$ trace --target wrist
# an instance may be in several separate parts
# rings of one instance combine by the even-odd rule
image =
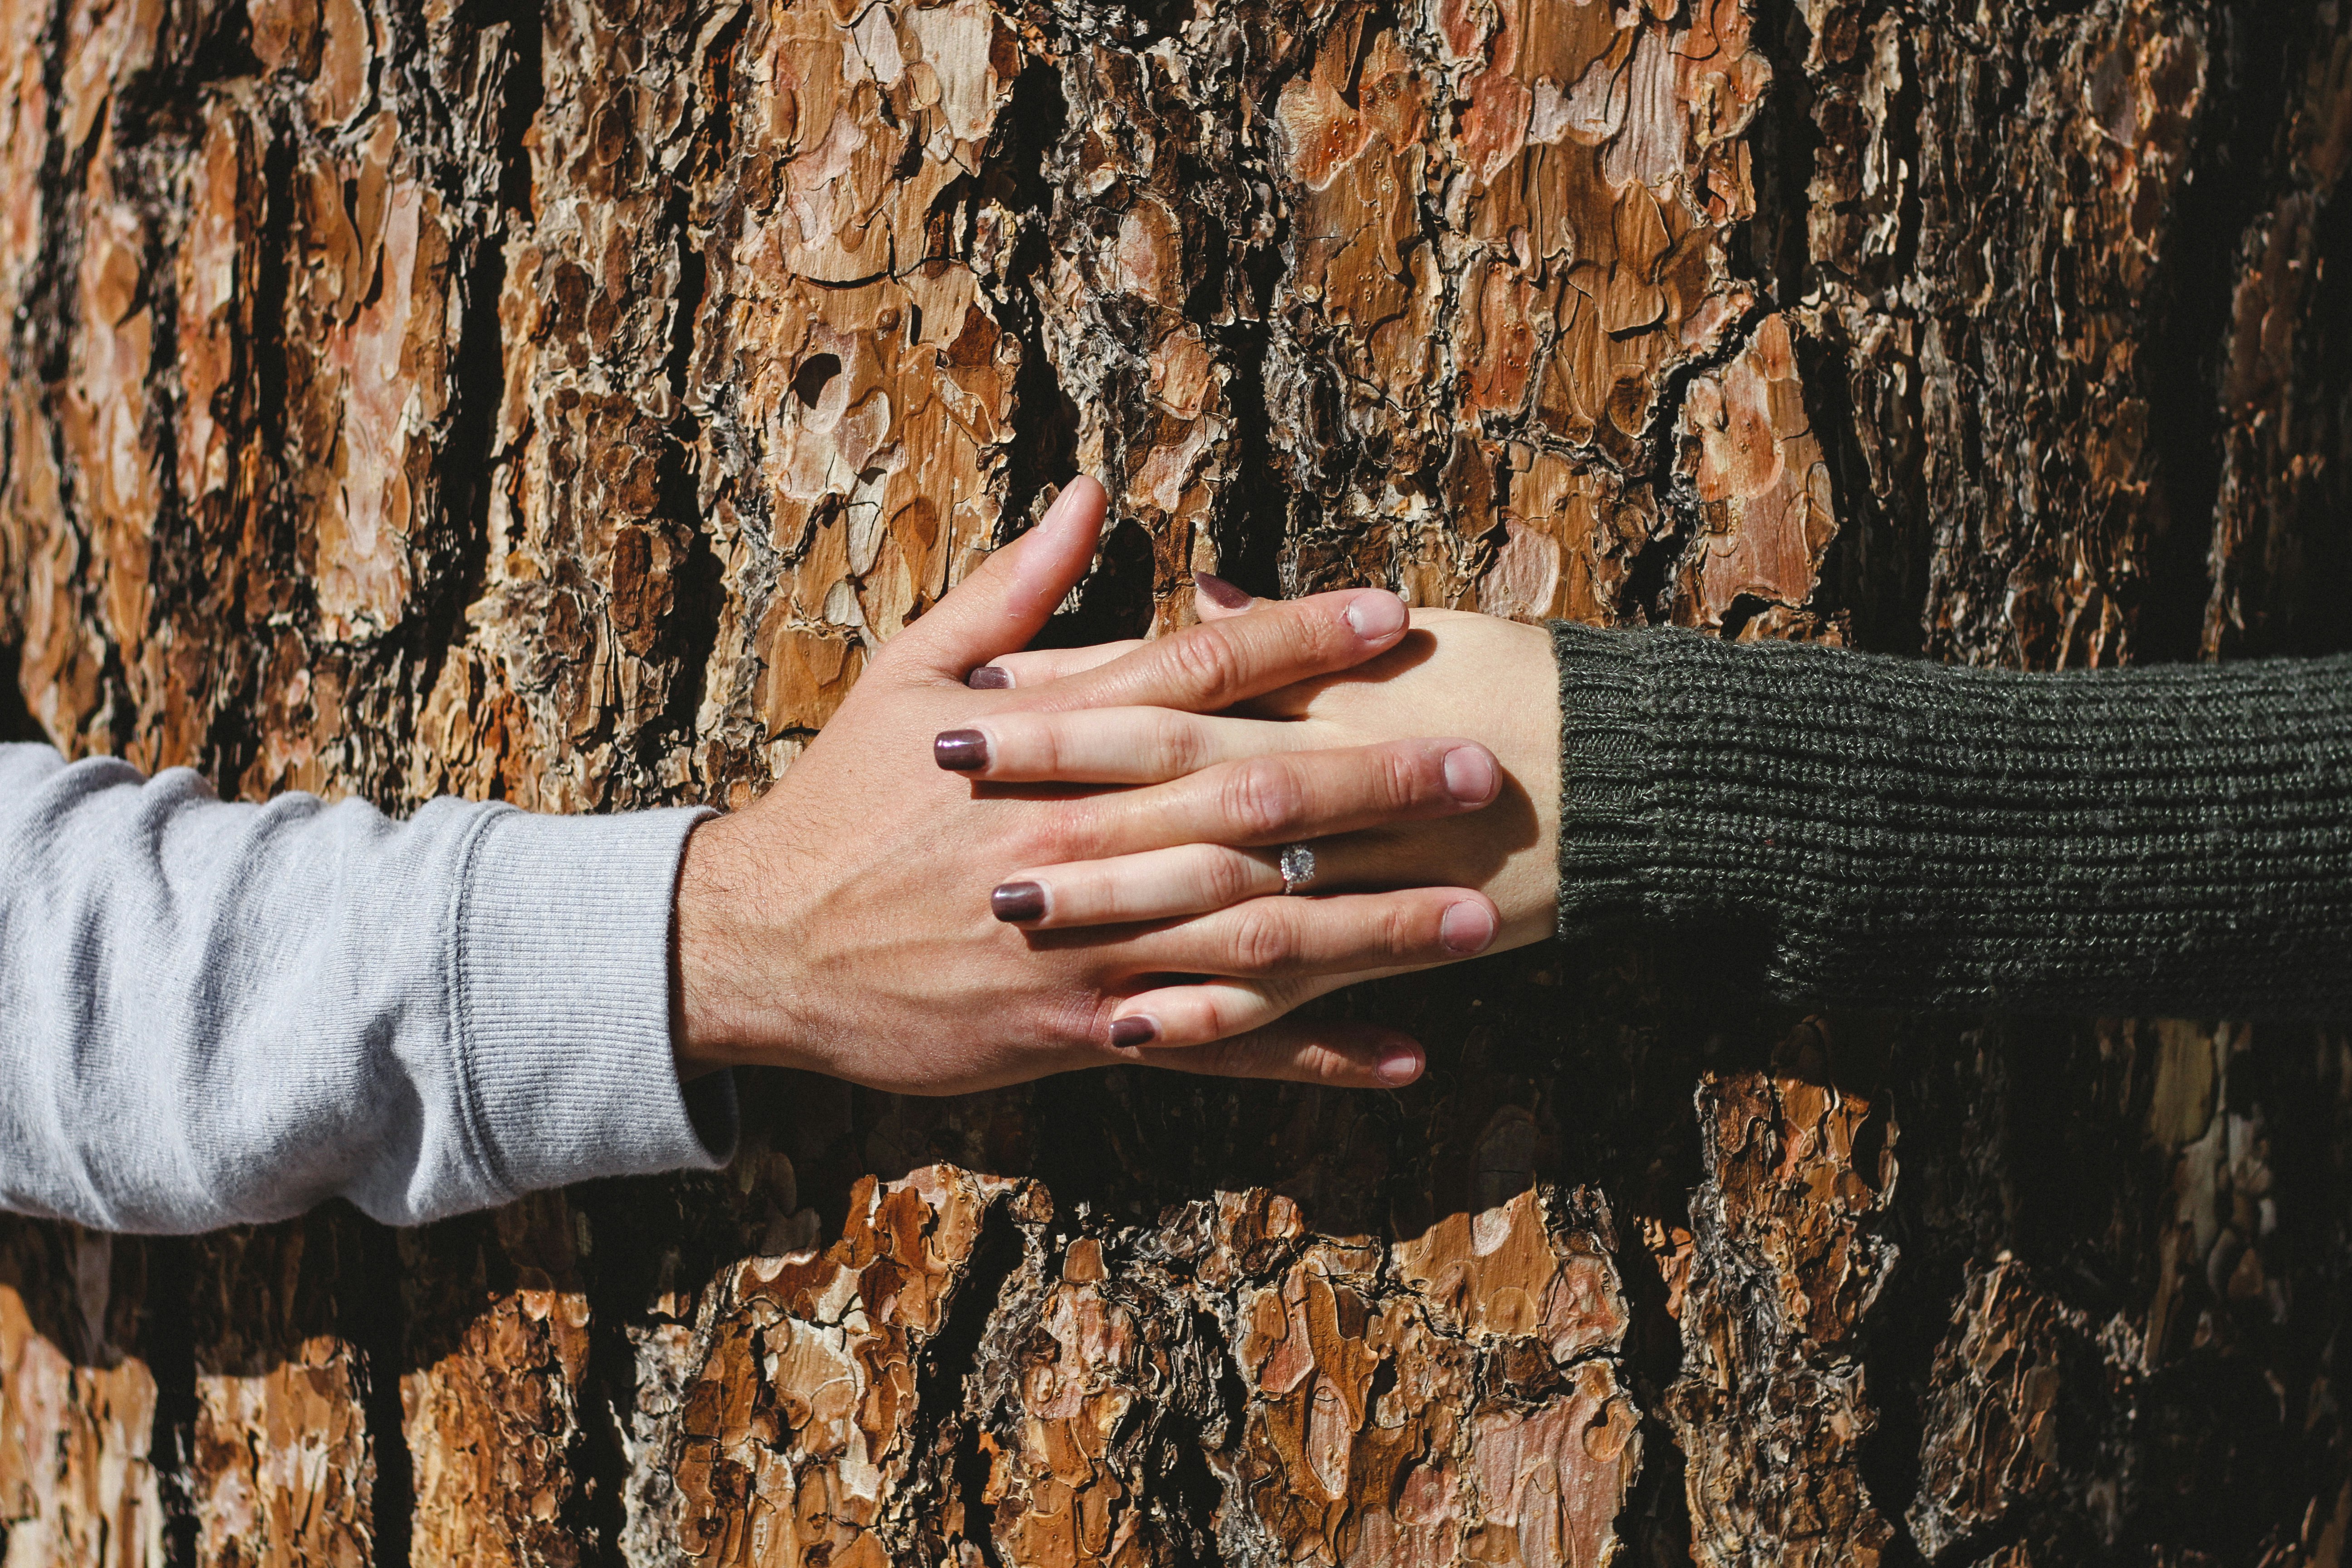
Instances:
[[[1454,729],[1486,744],[1502,763],[1508,783],[1502,797],[1475,819],[1499,855],[1478,886],[1494,900],[1503,922],[1496,946],[1517,946],[1548,938],[1556,925],[1561,804],[1560,686],[1550,631],[1541,626],[1470,613],[1416,612],[1438,634],[1442,650],[1430,671],[1444,670],[1444,684],[1423,696],[1421,721],[1434,730]],[[1475,671],[1475,701],[1463,702],[1464,680]]]
[[[671,944],[673,1052],[681,1081],[746,1061],[745,1046],[751,1033],[740,980],[744,954],[737,951],[744,923],[731,912],[735,900],[732,858],[733,818],[713,817],[698,824],[683,846],[674,897]]]

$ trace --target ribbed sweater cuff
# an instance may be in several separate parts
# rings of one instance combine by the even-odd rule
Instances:
[[[2352,1017],[2352,660],[2335,658],[2032,675],[1929,664],[1790,643],[1736,645],[1679,630],[1611,632],[1556,627],[1563,714],[1560,932],[1574,937],[1632,916],[1716,943],[1726,963],[1760,962],[1759,984],[1788,1000],[1912,1009],[1995,1005],[2046,1012],[2166,1012],[2189,1016]]]
[[[455,1029],[474,1139],[488,1177],[512,1194],[592,1178],[721,1165],[733,1155],[737,1114],[731,1077],[722,1072],[681,1086],[672,1053],[670,944],[676,880],[687,835],[706,811],[677,809],[599,816],[556,816],[503,811],[484,827],[467,866],[454,935]]]
[[[1651,863],[1651,835],[1644,810],[1644,793],[1655,769],[1644,718],[1646,703],[1637,638],[1562,621],[1552,625],[1561,700],[1562,757],[1558,933],[1572,940],[1637,917]]]

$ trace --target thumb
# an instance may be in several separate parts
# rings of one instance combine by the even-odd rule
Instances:
[[[1037,526],[992,554],[982,566],[893,641],[918,668],[961,682],[971,668],[1024,647],[1040,630],[1092,562],[1106,510],[1106,491],[1094,479],[1081,475],[1065,488]]]

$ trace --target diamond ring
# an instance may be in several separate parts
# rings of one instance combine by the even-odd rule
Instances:
[[[1278,866],[1285,895],[1302,894],[1309,889],[1317,875],[1316,857],[1308,844],[1301,842],[1284,846],[1280,852]]]

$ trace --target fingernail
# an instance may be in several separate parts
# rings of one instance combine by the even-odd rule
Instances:
[[[1465,900],[1450,907],[1441,918],[1440,939],[1448,951],[1465,955],[1477,953],[1487,947],[1496,934],[1496,923],[1493,916],[1484,904]]]
[[[1241,609],[1252,603],[1253,595],[1229,581],[1211,573],[1197,571],[1193,574],[1197,591],[1219,607],[1226,609]]]
[[[995,666],[982,666],[968,673],[965,683],[969,688],[980,689],[1000,689],[1012,688],[1012,680],[1010,671]]]
[[[1401,631],[1407,623],[1407,608],[1399,597],[1384,591],[1373,591],[1359,595],[1345,611],[1345,618],[1355,632],[1366,640],[1379,640]]]
[[[1080,492],[1078,480],[1086,476],[1076,476],[1070,484],[1060,487],[1040,521],[1040,526],[1049,527],[1063,521],[1076,509]]]
[[[1158,1028],[1155,1021],[1147,1016],[1128,1016],[1114,1019],[1109,1027],[1109,1041],[1114,1047],[1131,1047],[1146,1045],[1157,1037]]]
[[[991,894],[992,911],[998,920],[1010,923],[1019,923],[1040,920],[1045,912],[1046,894],[1043,885],[1033,881],[1020,881],[999,885]]]
[[[989,760],[989,746],[986,735],[975,730],[965,729],[941,732],[934,740],[935,763],[943,769],[962,772],[977,771],[986,766]],[[1451,762],[1449,757],[1449,782]]]
[[[1401,1086],[1413,1081],[1422,1072],[1424,1063],[1423,1053],[1416,1046],[1402,1045],[1391,1047],[1383,1052],[1375,1068],[1376,1076],[1381,1083],[1391,1086]]]
[[[1496,771],[1491,757],[1483,748],[1465,746],[1447,752],[1443,763],[1444,777],[1447,791],[1457,802],[1466,805],[1483,805],[1493,797],[1497,786]]]

